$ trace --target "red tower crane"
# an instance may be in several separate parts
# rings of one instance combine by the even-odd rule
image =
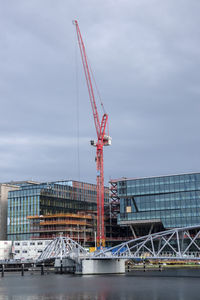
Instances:
[[[81,56],[83,66],[90,100],[91,103],[94,120],[97,136],[97,141],[90,141],[91,145],[96,147],[96,158],[97,180],[97,247],[105,247],[104,221],[104,174],[103,151],[103,146],[107,146],[111,145],[111,137],[108,135],[106,135],[106,127],[108,127],[108,114],[104,113],[100,124],[98,112],[96,104],[94,92],[92,84],[92,78],[90,72],[89,64],[88,62],[85,48],[81,34],[77,20],[72,22],[76,26],[76,30]]]

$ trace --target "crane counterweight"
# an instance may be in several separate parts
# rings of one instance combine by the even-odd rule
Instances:
[[[110,136],[106,135],[105,134],[103,140],[104,146],[111,146],[112,142],[112,138]]]

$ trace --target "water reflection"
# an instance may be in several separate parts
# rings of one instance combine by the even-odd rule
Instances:
[[[141,272],[129,273],[124,276],[117,275],[97,276],[83,276],[61,275],[49,274],[44,276],[27,274],[23,277],[15,274],[6,274],[4,278],[0,278],[0,300],[66,300],[138,300],[160,300],[158,299],[167,300],[189,300],[200,299],[199,292],[200,270],[169,270],[166,272],[162,272],[162,274],[154,272],[149,272],[145,274]]]
[[[37,300],[35,299],[40,300],[104,300],[108,299],[104,293],[103,293],[100,295],[90,295],[87,293],[78,293],[80,294],[68,295],[48,295],[50,294],[42,295],[17,295],[19,296],[14,295],[12,296],[0,295],[0,299],[3,300]]]

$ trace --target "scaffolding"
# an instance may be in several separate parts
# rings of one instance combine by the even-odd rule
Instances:
[[[118,225],[117,220],[118,216],[120,212],[120,199],[118,195],[117,182],[117,180],[110,180],[109,185],[109,190],[110,194],[109,205],[110,206],[106,207],[105,214],[106,235],[107,246],[113,246],[119,243],[120,242],[127,241],[133,238],[133,235],[129,226],[123,226]]]
[[[55,214],[40,216],[30,216],[26,218],[30,220],[30,231],[33,235],[32,234],[32,239],[52,239],[59,236],[61,232],[64,237],[69,237],[81,244],[85,246],[89,246],[93,245],[96,225],[96,214],[70,213],[61,213],[59,214]],[[34,236],[36,232],[39,236]]]

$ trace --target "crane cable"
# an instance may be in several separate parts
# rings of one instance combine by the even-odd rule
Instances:
[[[105,108],[103,104],[99,90],[94,76],[91,66],[89,59],[87,55],[88,54],[86,54],[89,67],[91,75],[92,75],[92,79],[94,83],[97,94],[98,97],[97,97],[100,103],[103,113],[106,114]],[[107,133],[109,137],[109,125],[107,121],[107,128],[108,132]]]
[[[96,81],[92,70],[90,62],[88,58],[88,57],[87,55],[87,59],[91,75],[92,75],[92,79],[94,83],[98,98],[99,101],[103,112],[104,114],[106,113],[101,97]]]
[[[78,50],[78,46],[76,36],[76,31],[75,34],[75,78],[76,102],[76,113],[77,131],[77,169],[78,181],[80,181],[80,145],[80,135],[79,130],[80,132],[79,123],[79,76],[78,59],[78,53],[77,55]]]

